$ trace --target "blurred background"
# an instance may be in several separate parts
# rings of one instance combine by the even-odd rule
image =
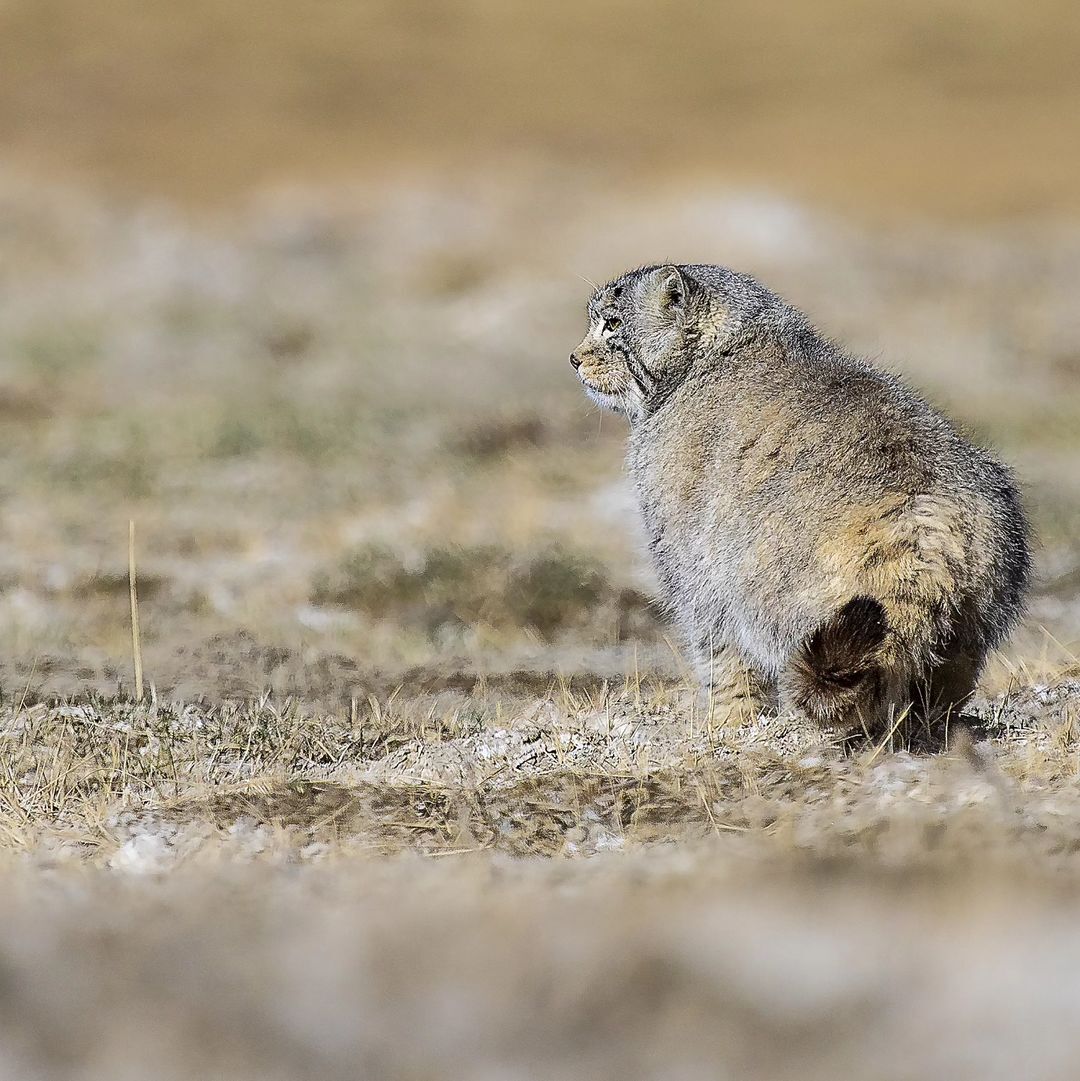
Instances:
[[[59,690],[126,684],[126,519],[138,521],[149,679],[186,694],[274,686],[343,702],[368,686],[357,675],[307,676],[272,659],[331,652],[386,682],[412,670],[536,670],[618,675],[633,654],[672,675],[680,665],[652,613],[621,463],[622,423],[589,407],[564,361],[579,336],[589,283],[652,260],[723,262],[756,273],[854,347],[907,375],[1018,466],[1041,532],[1040,592],[1024,653],[1060,665],[1077,637],[1080,398],[1080,142],[1072,137],[1080,103],[1080,15],[1071,3],[940,2],[674,5],[669,3],[317,2],[300,14],[288,3],[7,2],[0,10],[0,391],[6,545],[0,558],[0,641],[10,677]],[[277,651],[241,679],[243,666],[268,643]]]
[[[173,5],[104,0],[91,7],[41,0],[4,5],[2,119],[6,158],[53,175],[97,183],[118,198],[166,197],[193,206],[234,206],[265,185],[350,181],[398,184],[404,178],[499,177],[501,185],[515,187],[514,166],[569,169],[621,193],[648,193],[659,183],[761,188],[843,212],[890,219],[917,213],[974,221],[1003,216],[1077,211],[1077,146],[1068,135],[1077,115],[1076,5],[1048,0],[1022,7],[994,0],[981,3],[818,0],[793,7],[734,2],[696,7],[662,2],[510,4],[481,0],[389,3],[318,0],[301,17],[283,0]]]
[[[812,0],[799,4],[458,0],[187,0],[0,0],[0,867],[0,1075],[15,1077],[333,1077],[608,1078],[1074,1078],[1078,732],[1080,685],[1080,7],[1064,0]],[[756,274],[853,349],[904,375],[1016,466],[1038,531],[1037,579],[1027,623],[989,664],[976,707],[994,742],[931,758],[884,746],[843,754],[821,736],[771,718],[733,733],[690,710],[683,661],[654,605],[622,462],[624,423],[591,407],[567,364],[593,283],[654,261],[719,262]],[[127,522],[135,520],[147,702],[133,702]]]

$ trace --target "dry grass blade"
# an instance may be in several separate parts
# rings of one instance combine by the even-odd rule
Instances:
[[[143,698],[143,667],[141,633],[140,629],[136,572],[135,539],[135,520],[129,520],[128,541],[128,568],[130,607],[130,619],[134,675],[135,699],[140,702]]]

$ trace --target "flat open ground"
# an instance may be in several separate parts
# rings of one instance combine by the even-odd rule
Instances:
[[[111,204],[10,179],[0,203],[0,225],[11,260],[0,305],[4,517],[0,819],[8,884],[0,894],[0,952],[5,980],[1,1066],[10,1077],[351,1077],[1068,1077],[1075,1062],[1076,932],[1069,913],[1080,889],[1080,666],[1080,475],[1079,326],[1080,232],[1039,226],[865,230],[773,197],[687,187],[676,200],[613,206],[582,178],[561,173],[506,187],[305,190],[256,200],[226,220]],[[834,736],[770,718],[738,731],[695,711],[678,652],[653,608],[621,465],[622,426],[586,404],[563,358],[576,339],[587,283],[657,250],[676,260],[714,251],[759,272],[838,335],[905,372],[1018,465],[1040,533],[1039,574],[1028,623],[988,668],[978,709],[984,729],[941,757],[885,745],[841,749]],[[136,520],[148,702],[133,704],[126,570],[128,518]]]
[[[659,5],[548,5],[508,20],[496,4],[467,4],[440,22],[427,5],[326,5],[300,28],[281,4],[73,5],[45,1],[0,5],[0,867],[0,1078],[560,1079],[1073,1081],[1080,1061],[1080,291],[1076,120],[1075,5],[872,4],[860,17],[833,0],[750,17],[750,5],[715,5],[690,26]],[[771,717],[737,730],[695,708],[683,661],[655,607],[622,465],[622,423],[591,408],[569,370],[589,283],[652,259],[723,261],[758,274],[853,348],[904,374],[1016,466],[1038,532],[1037,579],[1026,623],[988,666],[975,707],[980,725],[938,756],[861,743]],[[146,699],[134,702],[127,577],[128,520],[136,521]]]
[[[890,218],[916,212],[974,221],[1023,214],[1080,213],[1080,142],[1072,137],[1080,107],[1080,11],[1071,0],[863,0],[812,0],[788,5],[735,0],[689,6],[665,0],[558,0],[532,5],[491,0],[320,0],[299,19],[289,0],[189,0],[184,5],[127,0],[74,4],[61,0],[9,0],[0,7],[0,142],[7,160],[100,181],[114,194],[151,191],[198,205],[232,201],[237,191],[283,180],[450,170],[467,177],[523,161],[580,165],[613,187],[645,190],[693,174],[771,188],[850,212]]]

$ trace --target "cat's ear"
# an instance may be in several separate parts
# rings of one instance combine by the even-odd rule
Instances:
[[[654,271],[652,289],[655,304],[659,313],[674,322],[680,319],[685,310],[688,297],[688,287],[687,280],[678,267],[673,265],[665,265]]]

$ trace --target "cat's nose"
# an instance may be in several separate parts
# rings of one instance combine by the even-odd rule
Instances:
[[[569,357],[569,361],[572,367],[576,370],[580,367],[581,361],[575,353],[571,353]]]

